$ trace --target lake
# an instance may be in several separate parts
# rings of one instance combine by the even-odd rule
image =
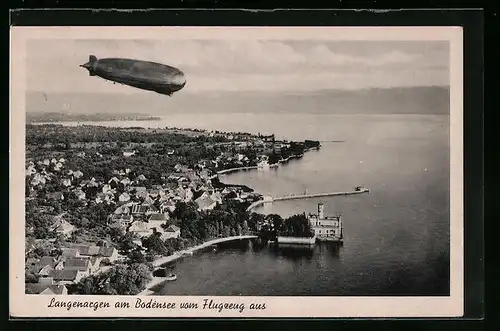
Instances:
[[[320,150],[306,153],[302,159],[293,160],[277,169],[241,172],[220,176],[223,182],[248,185],[260,193],[277,196],[295,193],[315,193],[352,190],[354,186],[361,185],[370,188],[370,194],[276,202],[253,210],[262,213],[277,213],[285,217],[296,213],[315,212],[319,202],[325,203],[325,215],[342,212],[344,223],[344,244],[340,247],[325,244],[317,245],[311,250],[290,247],[278,248],[247,241],[224,244],[215,251],[210,250],[176,262],[171,265],[178,277],[176,282],[166,283],[156,295],[433,295],[449,295],[449,205],[449,115],[289,114],[241,114],[189,114],[171,115],[159,121],[88,123],[97,125],[160,127],[184,127],[226,131],[238,131],[267,134],[274,133],[280,138],[295,140],[311,139],[324,141]]]

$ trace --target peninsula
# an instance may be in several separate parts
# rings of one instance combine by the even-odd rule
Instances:
[[[221,241],[255,237],[261,233],[261,229],[279,218],[278,214],[270,217],[246,211],[252,203],[261,199],[261,195],[242,185],[227,185],[220,181],[217,175],[227,169],[264,168],[276,166],[294,157],[300,157],[309,150],[320,148],[319,142],[313,141],[298,142],[277,140],[273,135],[256,135],[235,132],[229,133],[191,129],[167,128],[162,129],[114,128],[85,125],[71,127],[54,124],[26,125],[26,266],[25,271],[26,293],[39,294],[96,294],[137,295],[159,280],[152,276],[155,267]]]

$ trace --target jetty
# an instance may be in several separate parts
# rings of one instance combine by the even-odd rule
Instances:
[[[355,195],[359,194],[368,193],[370,189],[364,188],[356,189],[353,191],[330,192],[324,193],[319,193],[305,194],[293,195],[295,194],[284,196],[276,197],[266,196],[262,199],[254,202],[246,209],[249,211],[256,207],[266,203],[271,203],[275,201],[280,201],[300,199],[305,199],[322,197],[335,196],[340,196]]]

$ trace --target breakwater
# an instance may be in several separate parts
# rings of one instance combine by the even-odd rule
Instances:
[[[284,196],[278,197],[272,197],[268,196],[264,197],[264,199],[253,202],[246,210],[249,211],[256,207],[261,205],[265,203],[271,203],[274,201],[280,201],[300,199],[304,199],[321,197],[334,196],[340,196],[353,195],[367,193],[370,191],[367,189],[363,189],[361,190],[348,191],[338,192],[316,193],[311,194],[293,195]]]

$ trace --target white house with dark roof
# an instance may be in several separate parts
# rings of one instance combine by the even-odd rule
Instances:
[[[67,237],[71,236],[71,235],[76,229],[76,227],[71,224],[67,221],[65,220],[61,217],[54,217],[54,222],[50,228],[51,231],[56,231],[57,233]]]
[[[134,150],[124,150],[123,152],[123,156],[126,157],[130,157],[136,154],[136,151]]]
[[[51,273],[50,278],[52,278],[55,284],[61,285],[72,284],[78,283],[81,279],[87,276],[88,275],[84,272],[79,270],[68,270],[65,269],[61,270],[55,270]]]
[[[125,202],[129,201],[131,197],[130,196],[128,193],[124,192],[118,197],[120,198],[118,198],[120,202]]]
[[[162,237],[165,239],[175,238],[179,238],[180,236],[180,228],[175,225],[171,225],[166,228]]]
[[[217,202],[213,200],[208,196],[203,195],[201,196],[195,200],[195,202],[198,206],[198,210],[210,210],[214,208],[217,204]]]
[[[78,200],[84,200],[86,198],[86,194],[83,190],[79,189],[77,189],[74,191],[73,192],[76,196]]]

